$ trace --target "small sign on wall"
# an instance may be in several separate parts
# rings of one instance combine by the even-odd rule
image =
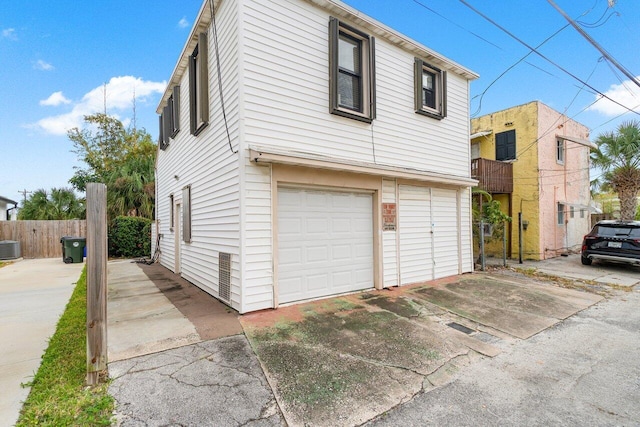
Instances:
[[[396,231],[396,203],[382,203],[383,225],[383,231]]]

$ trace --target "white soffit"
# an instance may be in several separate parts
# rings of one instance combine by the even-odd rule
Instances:
[[[430,182],[445,185],[466,188],[478,185],[478,180],[465,177],[400,167],[382,165],[366,162],[356,162],[343,159],[337,159],[315,154],[284,150],[271,147],[264,147],[250,146],[249,150],[251,162],[259,163],[273,163],[332,170],[373,175],[385,177]]]

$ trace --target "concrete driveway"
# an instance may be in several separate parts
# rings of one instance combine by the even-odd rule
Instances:
[[[197,288],[158,265],[147,266],[125,261],[109,263],[109,330],[111,393],[116,399],[119,424],[123,426],[150,425],[230,425],[290,425],[347,426],[360,424],[419,396],[448,384],[456,374],[484,359],[492,359],[511,347],[601,300],[599,295],[560,287],[518,274],[471,274],[419,285],[355,294],[239,316]]]
[[[588,266],[582,265],[579,254],[572,254],[566,257],[558,257],[541,261],[524,261],[523,264],[511,263],[511,267],[523,269],[533,269],[539,272],[568,279],[579,280],[595,284],[606,285],[611,285],[630,289],[635,286],[640,285],[640,267],[632,265],[599,261],[594,261],[592,265]]]
[[[472,274],[420,285],[352,295],[282,308],[277,310],[244,315],[241,322],[273,388],[288,425],[341,426],[358,425],[411,399],[418,393],[425,393],[448,382],[452,374],[483,357],[494,357],[518,339],[526,339],[601,300],[597,295],[535,282],[530,279],[484,274]]]
[[[71,295],[84,267],[84,263],[64,264],[60,258],[19,260],[0,269],[0,355],[0,426],[10,426],[16,422],[23,402],[28,395],[30,388],[23,388],[20,384],[29,382],[39,367],[42,355],[48,344],[48,340],[54,332],[58,321]]]

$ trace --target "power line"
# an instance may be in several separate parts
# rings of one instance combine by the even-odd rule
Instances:
[[[463,4],[498,28],[517,41],[542,58],[562,71],[589,88],[601,96],[621,107],[635,114],[640,115],[640,113],[632,110],[598,90],[553,61],[522,40],[493,20],[472,6],[465,0],[458,0]]]
[[[614,58],[598,43],[576,23],[558,6],[557,6],[553,0],[547,0],[549,4],[557,10],[573,27],[609,61],[624,74],[634,83],[640,88],[640,81]]]

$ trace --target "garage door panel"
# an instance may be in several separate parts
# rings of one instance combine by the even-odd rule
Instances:
[[[400,185],[399,190],[399,213],[400,257],[400,281],[402,285],[433,279],[431,239],[431,215],[430,192],[429,188]]]
[[[279,303],[284,303],[358,290],[373,288],[373,218],[372,195],[366,194],[305,189],[279,188],[278,195],[278,284]]]

